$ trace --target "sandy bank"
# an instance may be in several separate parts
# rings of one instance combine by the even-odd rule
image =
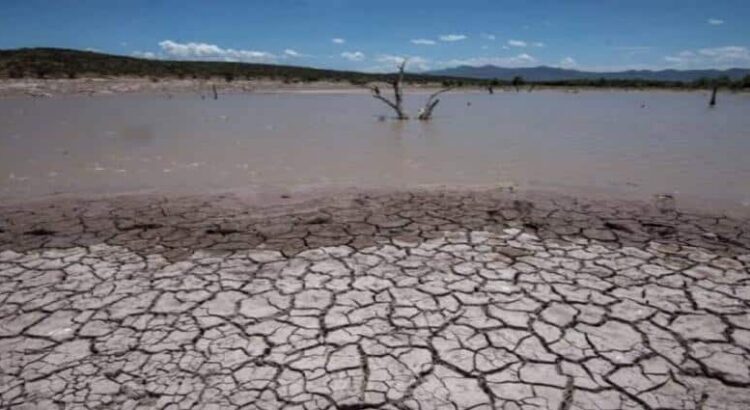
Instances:
[[[119,77],[115,78],[47,79],[49,80],[36,79],[0,80],[0,97],[16,97],[20,96],[41,97],[48,97],[64,95],[107,95],[141,93],[145,94],[196,93],[207,98],[213,98],[213,89],[214,85],[219,93],[276,92],[357,93],[370,93],[366,87],[352,85],[348,82],[337,82],[323,81],[308,83],[300,82],[296,83],[267,80],[235,80],[229,83],[223,80],[163,79],[153,80],[146,78],[137,78]],[[411,91],[421,89],[425,90],[436,89],[436,85],[420,87],[411,87]]]
[[[246,93],[250,92],[271,93],[370,93],[366,87],[352,84],[346,81],[287,82],[263,79],[259,80],[234,80],[230,83],[220,79],[203,80],[185,79],[154,79],[131,77],[114,77],[110,78],[47,79],[0,79],[0,97],[33,97],[42,98],[69,95],[87,95],[91,96],[142,93],[143,94],[170,94],[195,93],[208,98],[213,98],[213,85],[219,93]],[[584,87],[556,87],[534,86],[534,90],[552,89],[564,92],[577,93],[583,90],[605,91],[610,89]],[[420,85],[409,85],[405,88],[406,92],[431,92],[441,88],[440,83]],[[450,92],[474,92],[487,93],[486,89],[482,87],[465,86]],[[686,92],[708,92],[705,90],[649,89],[643,91]],[[495,87],[494,92],[518,92],[514,87]],[[523,86],[520,91],[529,92],[528,86]],[[638,91],[634,89],[618,89],[616,90]]]

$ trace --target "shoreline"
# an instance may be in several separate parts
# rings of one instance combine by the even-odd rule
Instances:
[[[730,242],[750,252],[750,219],[748,215],[692,206],[668,197],[656,198],[651,201],[592,194],[587,195],[545,191],[518,190],[505,187],[431,187],[404,189],[327,189],[247,191],[229,190],[200,194],[176,194],[147,192],[100,195],[70,195],[63,197],[47,197],[14,201],[0,201],[0,250],[12,248],[16,240],[25,241],[27,233],[36,229],[49,230],[55,236],[67,237],[66,227],[79,224],[90,216],[103,217],[102,210],[112,215],[120,213],[129,215],[134,225],[148,225],[163,217],[169,218],[168,214],[158,210],[173,207],[178,209],[205,208],[194,216],[182,217],[178,224],[191,228],[200,223],[201,214],[221,215],[229,225],[248,219],[261,223],[264,218],[271,217],[287,222],[299,220],[300,214],[328,212],[332,223],[346,223],[346,218],[338,222],[332,209],[344,209],[346,213],[367,211],[367,201],[379,202],[382,210],[388,213],[402,213],[424,212],[419,201],[431,202],[433,208],[452,213],[453,201],[460,200],[469,203],[470,213],[497,207],[505,207],[519,211],[507,221],[539,228],[545,226],[550,230],[563,229],[572,221],[581,226],[597,227],[614,233],[628,236],[645,234],[646,227],[668,226],[668,230],[680,231],[681,219],[700,227],[697,237],[709,242],[717,238],[710,228],[718,225],[739,232],[725,237],[732,238]],[[556,219],[556,213],[578,215],[572,219]],[[627,222],[622,226],[605,224],[607,219]],[[697,231],[693,227],[684,232],[694,236]],[[533,216],[533,210],[547,210]],[[388,203],[394,204],[394,210],[389,209]],[[57,245],[74,245],[56,242]],[[116,228],[109,234],[117,234]]]
[[[494,184],[425,184],[392,186],[388,185],[362,187],[339,185],[298,185],[292,186],[262,185],[193,190],[147,188],[131,190],[100,192],[96,191],[63,192],[21,196],[0,196],[0,209],[7,207],[41,206],[52,205],[58,202],[80,202],[115,201],[119,199],[151,200],[157,198],[169,201],[178,201],[186,199],[236,197],[247,205],[261,208],[312,200],[317,201],[327,198],[350,198],[362,195],[426,194],[452,193],[457,194],[480,195],[493,192],[523,198],[571,198],[585,202],[600,201],[631,206],[653,207],[660,203],[668,203],[670,208],[683,212],[750,220],[750,204],[733,202],[728,199],[704,197],[679,193],[652,193],[630,191],[624,188],[565,185],[524,186],[513,182]]]
[[[354,93],[369,94],[370,90],[365,86],[354,85],[345,81],[335,82],[331,81],[301,82],[294,83],[271,80],[236,80],[229,82],[218,79],[201,80],[164,78],[152,80],[148,78],[132,77],[116,77],[110,78],[93,77],[73,79],[0,79],[0,98],[16,98],[21,97],[44,98],[63,96],[103,96],[137,94],[147,95],[151,94],[172,95],[198,94],[210,99],[214,85],[220,94],[277,93],[321,94],[326,93]],[[684,89],[649,87],[643,88],[616,87],[563,86],[533,85],[533,91],[556,91],[568,93],[606,91],[635,92],[695,92],[706,93],[710,91],[706,89]],[[439,83],[420,84],[410,84],[405,87],[405,92],[431,92],[443,88]],[[487,93],[486,88],[469,85],[452,89],[451,93]],[[496,93],[508,92],[513,93],[517,92],[513,86],[499,86],[494,88]],[[528,92],[530,83],[521,87],[521,92]],[[750,95],[747,91],[728,91],[738,94]]]

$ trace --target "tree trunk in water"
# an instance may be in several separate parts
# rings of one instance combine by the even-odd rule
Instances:
[[[402,83],[407,59],[404,59],[402,63],[399,66],[399,72],[397,77],[391,84],[394,91],[394,100],[392,101],[382,95],[381,94],[379,87],[375,86],[370,87],[373,94],[373,97],[383,102],[390,107],[396,112],[397,119],[402,120],[406,120],[410,117],[404,112],[403,107]]]
[[[717,86],[714,86],[712,92],[711,98],[709,103],[709,107],[710,105],[712,107],[716,105],[716,99],[718,88]]]
[[[403,109],[403,91],[402,87],[405,68],[408,60],[405,58],[399,66],[399,71],[397,77],[391,84],[394,91],[394,98],[391,100],[381,94],[381,89],[377,86],[369,86],[374,98],[378,99],[395,111],[398,120],[406,120],[410,119]],[[420,111],[418,118],[420,120],[429,120],[435,107],[437,106],[440,100],[436,98],[438,95],[451,89],[452,88],[444,88],[430,95],[424,107]]]

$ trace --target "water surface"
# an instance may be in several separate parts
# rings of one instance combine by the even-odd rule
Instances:
[[[576,93],[540,91],[531,93],[459,93],[445,95],[432,122],[381,120],[379,114],[390,114],[383,104],[364,94],[259,94],[225,95],[216,101],[186,94],[169,98],[162,95],[76,96],[45,99],[18,98],[0,100],[0,198],[27,198],[60,193],[73,194],[112,193],[147,190],[191,193],[240,188],[244,189],[326,187],[409,187],[425,185],[510,185],[533,188],[610,190],[643,197],[659,193],[675,193],[737,204],[750,203],[750,95],[720,95],[718,108],[708,109],[706,93],[595,91]],[[417,93],[406,100],[413,114],[426,95]]]

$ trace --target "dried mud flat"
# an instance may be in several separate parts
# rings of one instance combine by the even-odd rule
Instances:
[[[344,195],[289,205],[252,206],[235,196],[164,198],[133,196],[94,200],[71,200],[0,206],[0,408],[48,408],[449,409],[750,409],[750,221],[681,212],[666,201],[654,205],[492,192],[419,191]]]

